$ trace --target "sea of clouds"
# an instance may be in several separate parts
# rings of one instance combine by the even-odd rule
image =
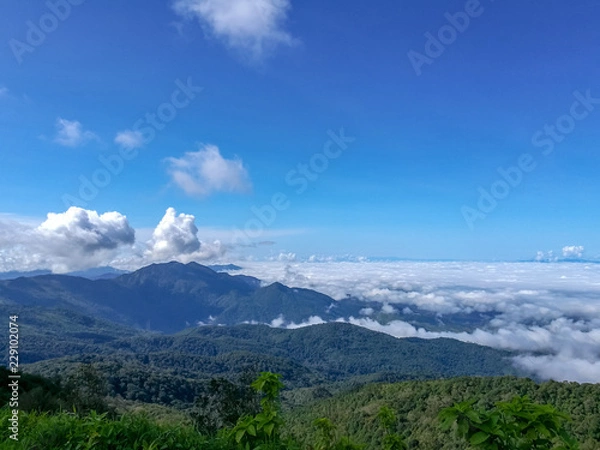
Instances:
[[[516,350],[520,354],[512,359],[516,366],[544,379],[600,383],[600,264],[567,262],[561,263],[411,262],[350,262],[302,263],[277,261],[265,262],[246,262],[242,273],[254,276],[268,283],[278,281],[290,286],[314,289],[341,301],[349,297],[380,302],[384,311],[398,305],[410,305],[411,309],[433,312],[444,318],[454,314],[479,312],[488,313],[490,320],[484,325],[464,332],[433,331],[413,326],[408,313],[405,320],[396,320],[383,324],[370,317],[372,311],[345,320],[351,323],[398,337],[438,338],[446,337],[502,349]],[[321,317],[313,317],[305,324],[285,324],[284,318],[277,318],[271,325],[295,327],[325,322]]]

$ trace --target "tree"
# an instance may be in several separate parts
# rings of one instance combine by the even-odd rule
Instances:
[[[345,436],[338,439],[336,435],[336,426],[327,418],[318,418],[313,421],[313,426],[315,426],[317,430],[317,435],[314,450],[362,450],[363,446],[352,442],[349,437]]]
[[[382,442],[384,450],[406,450],[407,446],[402,436],[395,432],[397,422],[397,418],[393,410],[387,406],[383,406],[379,411],[377,417],[384,431],[384,437]]]
[[[197,398],[195,404],[195,408],[192,417],[196,427],[200,433],[204,434],[213,435],[221,428],[234,426],[242,416],[255,414],[259,411],[257,393],[250,386],[246,386],[238,383],[234,383],[224,378],[213,378],[204,386],[203,390]]]
[[[99,413],[109,412],[114,413],[108,405],[106,401],[106,397],[108,390],[106,378],[91,364],[81,364],[74,373],[68,377],[65,386],[65,390],[68,394],[66,399],[67,403],[75,409],[78,414],[84,415],[92,411]]]
[[[277,444],[279,441],[279,431],[283,423],[279,410],[280,408],[280,391],[285,387],[281,380],[281,375],[268,372],[262,372],[258,378],[251,385],[262,397],[260,401],[261,411],[254,415],[248,415],[240,418],[234,427],[230,430],[229,437],[233,439],[236,443],[241,445],[248,449],[266,443],[273,443]]]

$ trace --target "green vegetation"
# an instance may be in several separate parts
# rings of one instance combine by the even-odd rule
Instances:
[[[354,391],[311,402],[300,408],[283,410],[280,396],[284,387],[279,374],[264,371],[249,386],[218,379],[213,380],[204,398],[198,398],[198,409],[192,417],[193,423],[179,419],[161,420],[145,412],[128,412],[120,415],[75,409],[47,412],[41,407],[19,413],[19,443],[10,440],[11,430],[7,427],[0,429],[0,441],[3,449],[50,450],[74,449],[115,450],[228,449],[251,450],[257,449],[356,450],[382,449],[393,450],[598,450],[600,442],[600,385],[583,385],[553,382],[537,384],[530,380],[509,377],[497,378],[464,378],[448,380],[407,382],[392,384],[370,384]],[[77,380],[70,378],[66,385],[80,382],[79,392],[63,391],[60,383],[26,375],[22,377],[24,394],[42,387],[49,388],[64,405],[83,396],[102,401],[102,383],[92,366],[81,366]],[[0,410],[0,420],[10,424],[11,411],[6,407]]]
[[[407,446],[402,436],[396,432],[397,420],[395,412],[387,406],[383,406],[379,411],[377,418],[378,418],[384,431],[384,434],[382,442],[382,446],[384,450],[406,450]]]
[[[258,398],[254,389],[242,383],[235,383],[223,378],[214,378],[210,382],[206,383],[203,390],[196,400],[191,416],[197,429],[204,434],[211,435],[215,435],[219,429],[234,426],[241,417],[258,413],[259,409],[259,405]]]
[[[447,430],[456,424],[456,432],[458,436],[464,438],[472,447],[483,450],[555,449],[560,450],[574,450],[579,448],[575,439],[567,433],[563,426],[564,421],[569,420],[569,416],[558,411],[552,405],[539,405],[530,401],[527,396],[521,397],[517,396],[508,402],[498,402],[495,408],[489,411],[477,411],[472,407],[476,400],[462,402],[441,411],[439,417],[442,422],[442,429]]]
[[[183,409],[190,408],[198,397],[206,391],[206,385],[213,377],[236,381],[241,373],[249,373],[253,376],[263,371],[281,373],[289,389],[307,388],[306,397],[326,396],[352,386],[381,381],[391,382],[418,379],[432,379],[465,375],[490,376],[514,373],[509,360],[510,353],[447,339],[426,340],[416,339],[401,339],[348,324],[331,323],[294,330],[276,329],[265,326],[243,325],[231,327],[198,327],[173,335],[146,334],[118,339],[109,339],[101,344],[97,344],[93,353],[46,360],[23,366],[25,370],[51,378],[72,374],[80,364],[93,364],[106,379],[109,396],[119,396],[127,400],[171,406]],[[305,402],[299,395],[284,391],[283,398],[297,403]],[[36,345],[36,340],[26,335],[24,328],[22,339],[30,346]]]
[[[11,431],[3,426],[0,430],[1,449],[12,450],[156,450],[170,450],[225,449],[229,447],[218,439],[208,439],[189,426],[160,424],[144,415],[136,414],[123,415],[120,419],[111,419],[105,414],[90,413],[82,416],[64,412],[55,414],[31,412],[19,414],[19,441],[17,442],[9,438]],[[10,413],[6,407],[0,410],[0,422],[9,424]]]
[[[369,384],[354,390],[311,402],[288,411],[284,415],[286,422],[284,434],[298,437],[305,446],[317,440],[320,432],[313,427],[315,419],[326,417],[335,425],[338,436],[346,436],[355,443],[365,445],[366,449],[383,449],[385,436],[393,433],[401,437],[408,449],[431,450],[465,450],[471,448],[465,438],[469,436],[443,430],[438,416],[443,409],[455,406],[461,402],[477,399],[472,405],[481,422],[494,411],[498,411],[498,402],[511,402],[516,396],[529,398],[531,402],[541,405],[551,405],[559,411],[570,416],[571,420],[560,424],[566,433],[578,440],[580,450],[598,450],[600,446],[600,384],[582,384],[563,382],[553,382],[537,383],[528,379],[512,377],[477,378],[470,377],[444,380],[403,382],[391,384]],[[397,421],[385,420],[387,413],[381,414],[382,407],[391,410]],[[506,423],[525,428],[515,423],[512,417],[507,414],[503,419]],[[519,428],[515,428],[511,433],[518,433]],[[545,416],[537,416],[541,420],[545,420]],[[477,432],[475,426],[469,430]],[[387,425],[382,426],[382,418]],[[540,410],[535,410],[533,415],[537,414]],[[478,425],[475,421],[469,425]]]
[[[100,413],[114,413],[113,409],[109,406],[106,400],[107,389],[105,379],[92,365],[81,365],[67,377],[63,379],[48,379],[35,375],[24,373],[19,380],[19,407],[20,411],[55,412],[62,410],[75,410],[83,414],[93,411]],[[11,391],[7,388],[10,381],[9,376],[11,372],[4,367],[0,367],[0,381],[2,388],[0,392],[0,399],[4,405],[9,402]]]
[[[283,424],[283,420],[280,413],[280,402],[279,395],[284,386],[280,379],[281,375],[268,372],[263,372],[252,384],[253,388],[263,396],[260,401],[261,411],[254,415],[248,415],[240,418],[234,427],[227,433],[228,437],[244,448],[254,448],[258,447],[262,444],[266,444],[271,447],[276,446],[280,444],[280,430]]]

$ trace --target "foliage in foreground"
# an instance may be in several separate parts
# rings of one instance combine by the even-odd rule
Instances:
[[[0,448],[10,450],[183,450],[190,449],[223,450],[227,449],[246,450],[362,450],[366,449],[401,450],[431,450],[440,448],[414,439],[415,429],[403,430],[406,419],[396,406],[390,406],[394,396],[385,395],[377,410],[369,413],[363,409],[360,413],[370,415],[370,441],[356,439],[347,431],[357,423],[345,423],[320,415],[304,428],[291,433],[286,423],[293,415],[282,416],[280,394],[284,386],[278,374],[264,372],[250,385],[260,399],[260,409],[253,413],[246,413],[238,418],[235,424],[223,427],[210,436],[199,433],[197,428],[183,424],[162,424],[144,414],[126,414],[116,419],[105,413],[99,414],[94,411],[84,414],[65,412],[54,413],[24,412],[19,413],[19,442],[11,441],[9,427],[0,428]],[[450,407],[437,407],[437,430],[444,430],[445,438],[452,443],[451,427],[461,441],[453,449],[491,450],[576,450],[581,448],[564,426],[569,417],[550,405],[534,403],[525,395],[516,395],[509,401],[497,402],[494,407],[483,408],[474,401],[459,402]],[[0,422],[10,423],[11,413],[6,407],[0,410]]]
[[[169,425],[160,425],[143,415],[125,415],[117,420],[110,420],[106,414],[89,413],[86,417],[64,412],[55,414],[31,412],[19,414],[19,441],[16,442],[9,437],[11,433],[7,427],[0,428],[0,448],[8,450],[159,450],[171,450],[224,449],[228,447],[218,439],[209,440],[197,433],[192,427]],[[11,414],[6,407],[0,410],[0,421],[7,424]]]
[[[578,442],[565,431],[563,424],[570,417],[555,409],[552,405],[541,405],[531,402],[527,396],[521,397],[517,396],[508,402],[497,402],[495,408],[487,411],[481,411],[473,408],[474,400],[458,403],[451,407],[443,409],[439,415],[443,430],[449,430],[453,425],[458,436],[468,441],[473,448],[484,450],[552,450],[579,450]]]

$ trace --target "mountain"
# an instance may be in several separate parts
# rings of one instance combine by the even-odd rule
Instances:
[[[515,373],[508,359],[512,353],[444,338],[430,340],[415,338],[398,338],[350,324],[333,322],[291,330],[264,326],[239,325],[234,327],[198,327],[187,329],[175,335],[168,350],[174,352],[196,347],[192,343],[212,342],[217,353],[223,348],[266,354],[292,359],[331,380],[351,376],[388,373],[403,377],[434,378],[467,375],[494,375]]]
[[[18,271],[0,272],[0,280],[9,280],[18,278],[23,277],[33,277],[43,275],[48,275],[52,273],[50,270],[34,270],[36,271],[20,272]]]
[[[276,319],[286,324],[305,322],[316,315],[326,321],[359,317],[366,308],[372,310],[371,318],[385,325],[393,320],[404,320],[416,327],[423,327],[429,330],[470,331],[487,323],[493,318],[493,314],[476,312],[449,315],[440,318],[435,312],[417,309],[412,305],[394,304],[395,312],[383,311],[381,302],[368,302],[352,298],[337,301],[328,296],[308,289],[292,288],[276,283],[266,286],[254,277],[221,273],[196,263],[183,264],[173,262],[165,264],[154,264],[135,271],[106,279],[91,279],[66,275],[45,275],[0,281],[0,305],[11,305],[16,313],[19,307],[39,307],[64,309],[138,328],[173,333],[193,324],[215,324],[232,325],[242,323],[270,323]]]
[[[111,279],[90,280],[85,278],[62,275],[45,275],[29,278],[0,281],[0,304],[28,307],[37,306],[75,310],[83,314],[105,319],[142,329],[149,329],[166,332],[175,332],[195,323],[210,323],[230,325],[245,322],[256,322],[269,323],[283,314],[286,320],[298,323],[305,321],[315,315],[331,320],[341,317],[345,313],[357,313],[364,303],[346,301],[342,309],[330,308],[338,302],[327,296],[311,290],[290,288],[277,283],[262,287],[260,280],[249,276],[218,273],[207,267],[195,263],[183,264],[173,262],[165,264],[153,264],[132,273],[127,273]]]
[[[77,271],[68,273],[67,275],[72,276],[87,278],[92,280],[103,279],[110,279],[115,278],[121,275],[129,273],[128,271],[121,270],[108,266],[104,266],[85,270],[81,271]]]
[[[21,306],[17,308],[13,305],[6,305],[0,304],[0,313],[4,318],[18,314],[19,334],[21,349],[19,356],[19,363],[25,364],[47,359],[62,357],[68,355],[75,355],[100,353],[106,350],[106,343],[144,334],[144,332],[115,322],[86,315],[71,309],[49,308],[30,306]],[[8,327],[0,332],[0,353],[5,356],[0,359],[0,364],[4,363],[8,350]]]
[[[230,271],[235,271],[240,270],[243,268],[242,267],[232,264],[229,264],[225,265],[212,265],[206,266],[213,270],[217,272]]]
[[[129,272],[106,266],[104,267],[100,267],[79,271],[70,272],[65,275],[86,278],[93,280],[100,279],[111,279],[127,273]],[[51,275],[54,273],[49,270],[34,270],[36,271],[22,272],[16,271],[4,272],[0,272],[0,280],[11,280],[23,277],[28,278],[46,275]]]

